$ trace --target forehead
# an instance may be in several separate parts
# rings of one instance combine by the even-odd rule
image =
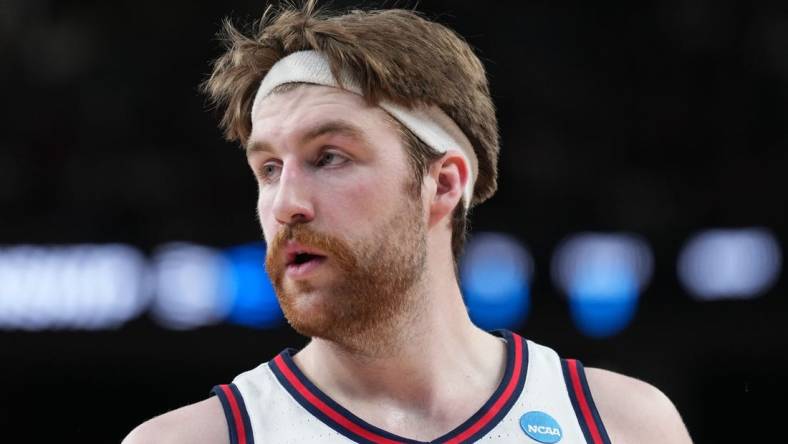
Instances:
[[[274,92],[260,102],[252,119],[252,130],[248,142],[249,146],[261,142],[267,143],[291,135],[297,135],[326,121],[343,121],[365,135],[377,135],[381,132],[395,132],[397,125],[385,111],[378,107],[367,103],[362,96],[338,88],[305,84],[279,92]]]

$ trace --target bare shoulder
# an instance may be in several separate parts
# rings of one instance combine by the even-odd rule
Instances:
[[[602,369],[586,368],[586,376],[593,398],[613,444],[627,444],[672,443],[683,444],[692,442],[688,432],[675,406],[666,395],[654,386],[642,381],[620,374]]]
[[[228,427],[220,401],[215,396],[205,400],[168,412],[147,421],[137,427],[123,440],[122,444],[225,444],[229,443]]]

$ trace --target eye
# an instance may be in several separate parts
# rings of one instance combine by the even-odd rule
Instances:
[[[330,151],[326,151],[321,154],[316,163],[316,167],[337,166],[342,164],[348,161],[347,158],[335,152]]]
[[[260,170],[259,174],[261,181],[268,183],[276,180],[279,175],[281,170],[281,166],[272,162],[264,164]]]

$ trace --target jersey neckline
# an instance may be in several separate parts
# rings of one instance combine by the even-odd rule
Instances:
[[[496,390],[480,409],[460,425],[446,434],[432,441],[426,442],[402,437],[370,424],[352,413],[319,389],[302,373],[293,360],[294,349],[285,349],[268,364],[278,381],[300,405],[321,421],[333,429],[356,442],[382,444],[406,443],[411,444],[444,443],[456,444],[476,441],[495,427],[506,415],[519,397],[524,387],[528,364],[528,351],[527,342],[521,336],[506,330],[498,330],[491,333],[503,338],[506,343],[506,366],[504,375]]]

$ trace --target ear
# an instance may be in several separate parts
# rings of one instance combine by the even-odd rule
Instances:
[[[446,217],[450,217],[454,209],[461,201],[467,183],[469,179],[469,166],[465,158],[456,152],[450,151],[432,163],[429,170],[429,176],[435,181],[435,191],[429,203],[430,212],[429,217],[429,227],[433,226]]]

